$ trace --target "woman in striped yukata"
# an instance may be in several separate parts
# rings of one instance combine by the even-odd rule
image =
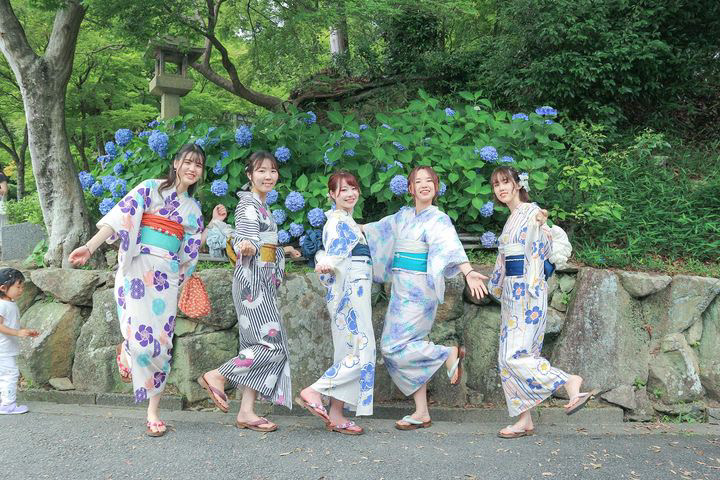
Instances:
[[[412,170],[408,178],[408,189],[414,198],[414,206],[401,208],[398,212],[374,223],[366,224],[364,229],[373,261],[374,280],[378,282],[392,281],[392,290],[381,340],[381,350],[385,364],[393,381],[406,396],[413,395],[416,411],[395,423],[398,430],[410,430],[429,427],[431,423],[427,402],[427,383],[438,369],[445,365],[451,384],[459,384],[462,373],[463,347],[436,345],[426,339],[433,325],[438,304],[444,301],[445,279],[462,273],[473,295],[481,298],[487,291],[483,281],[488,278],[473,270],[449,217],[433,205],[439,186],[438,176],[431,167],[421,166]]]
[[[348,172],[336,172],[329,178],[328,187],[329,195],[336,208],[326,213],[327,221],[323,229],[323,243],[326,250],[317,252],[315,272],[320,273],[320,280],[327,290],[325,298],[330,316],[334,351],[334,362],[316,382],[301,391],[296,402],[311,413],[323,419],[328,430],[350,435],[364,434],[364,429],[342,415],[345,404],[358,415],[372,415],[376,352],[372,318],[371,298],[372,279],[370,251],[362,231],[351,215],[360,195],[360,187],[356,178]],[[322,404],[322,395],[330,397],[330,409],[329,414]]]
[[[544,265],[551,253],[553,240],[549,228],[544,225],[546,217],[537,205],[529,202],[527,174],[520,175],[515,169],[508,167],[499,167],[492,172],[491,181],[495,199],[508,207],[511,213],[498,240],[498,254],[496,264],[489,285],[491,294],[500,300],[502,321],[498,359],[500,376],[510,417],[521,416],[516,423],[499,431],[498,435],[503,438],[515,438],[534,434],[534,428],[530,411],[563,385],[571,400],[564,406],[568,415],[582,408],[595,392],[580,393],[582,378],[553,367],[541,355],[546,323],[547,297],[547,285],[544,275]]]
[[[278,182],[278,168],[276,160],[270,153],[261,151],[251,154],[245,169],[250,182],[251,190],[238,192],[239,201],[235,211],[235,229],[232,239],[237,258],[232,287],[232,294],[238,318],[239,336],[239,354],[218,368],[206,373],[197,380],[206,389],[216,406],[224,412],[228,412],[228,400],[224,390],[226,381],[242,390],[242,400],[236,423],[236,427],[265,432],[277,430],[277,425],[254,413],[254,404],[258,393],[264,398],[276,404],[292,408],[291,385],[288,343],[277,305],[277,290],[284,275],[285,253],[297,258],[301,254],[292,247],[282,247],[278,245],[278,230],[265,198]]]

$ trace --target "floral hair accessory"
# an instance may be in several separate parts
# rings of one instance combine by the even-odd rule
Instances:
[[[529,186],[529,177],[527,172],[523,172],[518,175],[519,179],[519,185],[523,188],[528,192],[530,191]]]

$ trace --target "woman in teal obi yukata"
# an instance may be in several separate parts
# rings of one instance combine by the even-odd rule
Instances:
[[[488,278],[473,270],[449,217],[432,204],[438,193],[438,177],[432,168],[426,166],[413,169],[408,178],[408,189],[414,199],[415,207],[403,207],[395,214],[363,226],[373,261],[373,279],[377,282],[392,282],[391,296],[381,339],[381,351],[391,379],[406,396],[413,395],[416,411],[396,423],[396,429],[407,430],[429,427],[431,422],[427,404],[427,385],[432,375],[445,364],[451,384],[459,383],[462,372],[463,347],[437,345],[425,339],[433,325],[438,304],[444,301],[445,279],[462,273],[473,295],[480,298],[488,292],[483,281]]]
[[[544,264],[553,251],[553,240],[552,231],[544,225],[545,218],[536,204],[530,203],[526,176],[509,167],[499,167],[492,173],[491,182],[496,200],[506,205],[511,213],[498,240],[498,255],[494,271],[489,284],[491,294],[501,301],[501,328],[498,357],[499,371],[510,417],[520,416],[516,423],[499,431],[498,435],[503,438],[513,438],[530,435],[535,433],[530,411],[559,388],[564,387],[571,400],[565,405],[566,413],[571,414],[580,409],[595,392],[580,393],[582,378],[576,375],[571,375],[551,365],[541,354],[546,324],[547,298],[547,285],[544,275]]]

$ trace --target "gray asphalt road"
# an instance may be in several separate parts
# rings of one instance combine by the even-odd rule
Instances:
[[[232,425],[233,415],[201,412],[167,412],[166,419],[174,428],[163,439],[144,436],[143,410],[35,403],[28,415],[0,417],[0,479],[229,479],[515,479],[720,479],[720,428],[708,425],[624,425],[575,427],[546,425],[538,426],[538,436],[512,440],[496,439],[495,432],[501,425],[437,422],[429,429],[412,432],[398,432],[388,420],[362,420],[368,434],[354,437],[326,432],[314,417],[276,416],[272,419],[281,427],[277,432],[266,434],[238,430]]]

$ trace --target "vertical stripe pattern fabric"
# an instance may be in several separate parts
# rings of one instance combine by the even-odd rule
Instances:
[[[250,257],[239,255],[234,273],[232,295],[238,318],[239,338],[239,354],[217,369],[234,386],[246,386],[255,390],[264,398],[276,404],[292,408],[290,369],[287,339],[277,304],[277,293],[284,271],[284,254],[282,246],[276,249],[276,262],[265,262],[260,259],[261,238],[268,238],[270,233],[277,231],[277,227],[266,205],[250,192],[241,192],[235,216],[237,225],[232,240],[237,253],[241,240],[249,240],[256,248],[256,254]]]

